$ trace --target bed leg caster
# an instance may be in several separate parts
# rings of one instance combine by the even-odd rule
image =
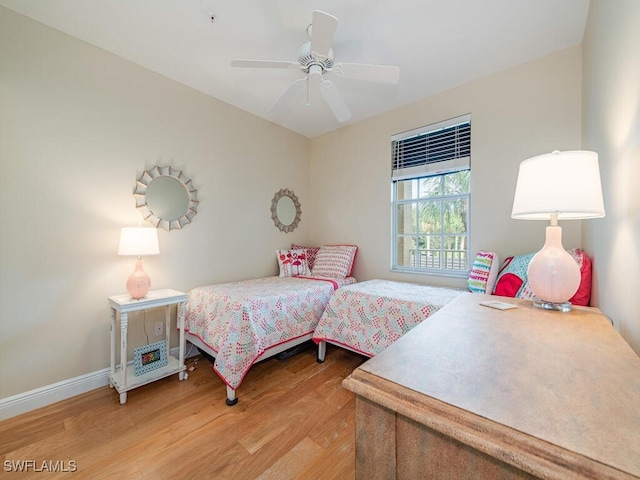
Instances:
[[[325,359],[326,351],[326,341],[322,341],[318,343],[317,363],[323,363]]]
[[[235,394],[235,390],[230,388],[231,387],[227,386],[227,392],[226,405],[228,406],[232,406],[238,403],[238,399]]]

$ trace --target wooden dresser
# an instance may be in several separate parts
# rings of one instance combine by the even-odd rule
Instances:
[[[581,478],[606,479],[640,479],[640,359],[598,309],[576,307],[569,314],[534,309],[529,301],[465,293],[353,372],[344,382],[345,387],[356,393],[356,478],[361,479],[500,479],[523,478],[564,479]],[[497,299],[517,304],[519,308],[502,311],[480,306],[478,302]]]

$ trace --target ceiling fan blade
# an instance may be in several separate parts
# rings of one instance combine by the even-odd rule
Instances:
[[[325,101],[332,111],[337,120],[341,123],[345,122],[351,118],[351,113],[338,90],[332,82],[328,80],[323,81],[321,90]]]
[[[395,66],[377,65],[354,63],[339,63],[334,66],[334,70],[340,73],[346,78],[375,82],[393,84],[397,83],[399,79],[399,67]]]
[[[286,68],[299,67],[299,63],[295,62],[287,61],[265,60],[239,59],[235,59],[231,61],[231,67],[256,68]]]
[[[306,82],[306,78],[303,78],[292,83],[284,93],[270,108],[267,113],[270,114],[275,114],[279,112],[286,104],[290,102],[297,92],[299,87]]]
[[[327,13],[317,10],[313,12],[311,28],[311,52],[314,52],[319,55],[327,57],[331,48],[338,22],[337,18]]]

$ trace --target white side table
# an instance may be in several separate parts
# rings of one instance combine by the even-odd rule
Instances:
[[[149,291],[145,298],[137,300],[133,299],[127,294],[108,297],[111,310],[111,345],[110,386],[116,388],[120,395],[120,404],[126,403],[128,391],[135,388],[168,376],[178,372],[179,380],[187,379],[188,375],[185,370],[184,358],[185,354],[184,323],[187,294],[175,290],[165,289],[166,290]],[[134,364],[127,365],[127,346],[128,316],[130,312],[141,311],[164,306],[166,322],[165,329],[166,351],[167,364],[136,376]],[[179,330],[179,358],[170,355],[170,311],[172,305],[177,305],[177,326]],[[120,364],[116,367],[115,352],[117,312],[120,312],[120,329],[121,335]]]

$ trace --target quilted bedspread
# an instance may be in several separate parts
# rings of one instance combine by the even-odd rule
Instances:
[[[250,367],[260,355],[270,348],[312,332],[316,326],[335,288],[355,282],[355,278],[337,279],[314,279],[307,277],[268,277],[244,281],[198,287],[190,291],[186,305],[185,330],[198,337],[216,353],[214,369],[227,385],[234,389],[239,386]]]
[[[313,336],[314,341],[319,342],[324,340],[348,347],[369,357],[373,357],[414,327],[459,295],[464,290],[428,286],[381,280],[371,280],[341,288],[334,293],[317,326]]]

